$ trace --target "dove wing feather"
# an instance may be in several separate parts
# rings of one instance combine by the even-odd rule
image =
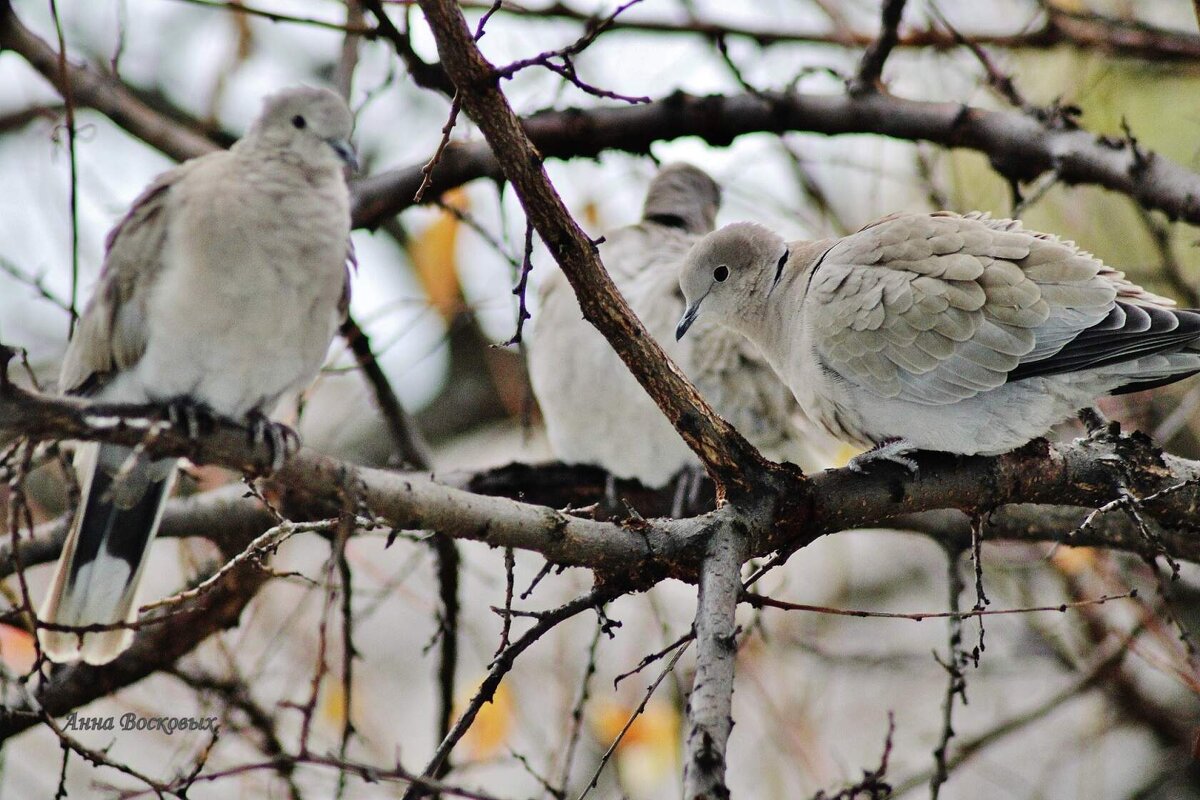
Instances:
[[[836,243],[813,273],[805,305],[816,351],[826,365],[847,380],[883,397],[931,405],[952,404],[1026,376],[1051,374],[1120,361],[1166,348],[1196,335],[1182,331],[1175,313],[1153,307],[1163,299],[1141,291],[1089,254],[1055,237],[1026,232],[1016,222],[942,212],[935,214],[899,214],[879,221]]]

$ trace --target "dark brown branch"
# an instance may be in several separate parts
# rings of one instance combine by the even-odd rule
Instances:
[[[377,20],[378,34],[391,43],[396,53],[403,62],[409,74],[417,86],[439,92],[449,98],[454,96],[454,86],[440,64],[426,62],[413,50],[409,34],[399,30],[384,10],[382,0],[363,0],[363,5]]]
[[[715,414],[633,316],[598,259],[593,241],[577,226],[549,181],[542,164],[544,157],[528,139],[518,118],[498,88],[496,70],[481,54],[461,12],[453,3],[424,0],[420,3],[436,39],[443,66],[456,84],[463,110],[479,125],[519,197],[527,215],[574,288],[585,319],[597,327],[721,485],[749,492],[747,473],[767,471],[767,464],[733,427]]]
[[[114,123],[175,159],[184,160],[216,149],[217,145],[185,126],[173,122],[151,108],[117,79],[100,73],[94,68],[66,63],[67,86],[59,69],[59,54],[48,44],[23,25],[13,12],[9,0],[0,0],[0,51],[11,50],[19,54],[63,95],[70,94],[75,105],[93,108],[111,119]]]
[[[521,121],[541,158],[590,158],[609,150],[646,154],[654,142],[696,135],[714,146],[724,146],[746,133],[798,131],[833,135],[867,133],[976,151],[987,155],[998,172],[1009,180],[1029,181],[1051,172],[1066,184],[1094,184],[1129,196],[1146,208],[1163,211],[1168,217],[1200,225],[1200,175],[1162,156],[1143,150],[1139,160],[1127,145],[1075,128],[1016,112],[987,110],[958,104],[909,100],[881,93],[869,93],[863,96],[801,94],[750,94],[702,97],[678,93],[646,105],[542,112]],[[422,178],[419,166],[380,173],[355,184],[354,217],[356,226],[372,228],[407,207]],[[432,176],[431,196],[478,177],[502,178],[499,164],[485,144],[450,143]]]
[[[1050,171],[1066,184],[1094,184],[1128,195],[1145,208],[1163,211],[1168,217],[1200,225],[1200,175],[1146,150],[1140,161],[1126,144],[1019,113],[984,110],[959,104],[913,101],[873,92],[863,97],[797,94],[699,97],[678,93],[646,105],[544,112],[521,121],[542,158],[594,157],[608,149],[648,154],[651,143],[695,135],[718,147],[748,133],[796,131],[830,135],[866,133],[974,150],[988,155],[996,169],[1008,179],[1029,181]],[[67,65],[76,104],[96,109],[127,131],[180,161],[215,149],[215,143],[153,107],[120,81],[86,67]],[[354,220],[356,227],[374,228],[409,206],[423,178],[419,166],[391,170],[356,182],[354,189]],[[486,145],[450,143],[431,178],[430,197],[480,177],[504,178],[498,163]],[[0,48],[19,53],[48,80],[58,80],[58,57],[53,48],[30,32],[13,14],[9,0],[0,0]],[[1100,24],[1055,12],[1056,24]],[[1191,58],[1200,57],[1200,36],[1179,34],[1196,40]]]
[[[881,27],[879,35],[867,48],[860,62],[857,74],[849,88],[852,95],[876,91],[882,89],[881,77],[884,65],[888,57],[899,41],[898,30],[906,0],[884,0],[881,17]]]
[[[835,469],[792,486],[783,512],[772,521],[729,506],[698,518],[607,523],[571,516],[546,507],[463,491],[416,476],[353,467],[303,451],[276,476],[284,511],[296,521],[326,519],[343,507],[338,490],[351,468],[361,486],[364,508],[396,528],[438,530],[449,536],[539,552],[554,564],[592,568],[620,592],[648,585],[668,576],[697,580],[712,531],[737,520],[753,533],[745,552],[756,557],[804,546],[822,534],[850,528],[900,524],[919,528],[914,512],[951,507],[977,512],[1013,503],[1035,502],[1096,508],[1127,490],[1142,498],[1140,516],[1154,524],[1181,528],[1161,531],[1161,546],[1178,558],[1200,562],[1200,538],[1193,534],[1200,464],[1162,455],[1138,437],[1115,438],[1102,434],[1052,450],[1039,443],[997,458],[921,454],[919,480],[883,468],[866,476]],[[222,586],[184,607],[185,624],[140,626],[133,650],[113,665],[102,668],[70,668],[48,686],[42,702],[59,714],[166,666],[211,633],[233,623],[264,577],[258,570],[232,569]],[[25,430],[40,439],[85,438],[135,445],[162,419],[158,409],[141,409],[142,416],[118,416],[138,409],[86,404],[82,401],[31,394],[3,380],[0,371],[0,433]],[[1086,513],[1076,508],[1008,507],[995,514],[989,536],[1117,547],[1153,557],[1158,551],[1119,507],[1089,526],[1079,526]],[[177,513],[181,504],[173,503],[164,522],[164,535],[227,536],[221,548],[231,554],[271,524],[271,517],[249,500],[218,492],[191,499],[194,513]],[[145,448],[152,455],[186,455],[234,467],[264,465],[270,458],[252,445],[244,428],[225,422],[195,443],[166,427]],[[961,547],[970,530],[961,516],[945,525],[924,515],[933,537]],[[12,711],[0,721],[0,737],[24,729],[37,720]]]
[[[1041,50],[1065,45],[1084,50],[1094,50],[1110,55],[1165,63],[1200,61],[1200,35],[1089,13],[1073,13],[1049,6],[1045,21],[1039,28],[1012,34],[969,32],[965,34],[973,43],[992,48],[1018,50]],[[875,40],[875,34],[838,25],[833,31],[796,29],[785,26],[755,27],[721,24],[699,19],[680,21],[642,17],[617,19],[610,24],[609,31],[640,31],[668,35],[699,36],[713,41],[730,38],[748,39],[762,46],[791,43],[818,44],[857,50],[870,46]],[[505,1],[500,13],[542,19],[564,19],[594,25],[596,16],[559,2],[535,7]],[[908,29],[897,38],[896,47],[944,51],[955,49],[960,43],[945,31],[937,28]],[[492,3],[467,0],[460,6],[471,9],[489,9]]]
[[[340,331],[372,390],[377,404],[402,462],[413,468],[424,470],[429,469],[432,463],[428,447],[411,417],[402,406],[390,382],[380,366],[370,346],[370,340],[354,319],[348,316]]]

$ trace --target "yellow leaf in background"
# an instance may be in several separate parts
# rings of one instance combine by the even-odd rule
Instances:
[[[1089,10],[1084,0],[1046,0],[1046,5],[1057,11],[1076,14],[1085,12]]]
[[[840,444],[832,457],[832,467],[839,468],[845,467],[852,458],[862,453],[863,450],[847,444]]]
[[[1094,548],[1061,546],[1054,549],[1051,559],[1051,563],[1064,574],[1071,576],[1079,575],[1093,570],[1096,564],[1097,556]]]
[[[502,682],[497,689],[490,703],[485,703],[480,709],[473,724],[464,735],[472,760],[486,760],[499,754],[506,743],[513,724],[514,710],[514,700],[507,683]],[[460,697],[457,703],[456,715],[460,714],[467,705],[471,696],[478,690],[478,685],[470,696]]]
[[[451,319],[462,307],[462,291],[456,266],[456,249],[458,234],[461,223],[453,213],[443,209],[432,223],[407,242],[407,250],[418,277],[431,303],[445,319]],[[469,202],[465,190],[460,188],[449,191],[442,196],[442,203],[463,212],[469,208]]]
[[[344,722],[346,711],[346,701],[343,683],[341,679],[333,676],[326,676],[323,680],[320,702],[318,706],[319,718],[334,727],[340,729]]]
[[[321,723],[340,734],[346,718],[347,708],[345,686],[341,677],[332,673],[327,673],[322,680],[316,716]],[[354,681],[351,687],[353,696],[351,702],[352,721],[360,725],[364,716],[364,705],[360,682]]]
[[[5,624],[0,624],[0,658],[11,672],[20,673],[27,672],[32,666],[36,658],[32,635],[26,630]]]
[[[598,230],[602,229],[600,213],[598,205],[593,201],[589,200],[584,206],[581,213],[582,218],[585,225],[589,230]]]
[[[651,702],[634,721],[618,746],[615,755],[623,786],[640,795],[653,792],[667,777],[674,775],[678,767],[680,743],[680,718],[677,709],[667,702]],[[593,707],[590,723],[593,733],[601,744],[606,746],[616,738],[634,711],[636,707],[611,700],[598,700]]]

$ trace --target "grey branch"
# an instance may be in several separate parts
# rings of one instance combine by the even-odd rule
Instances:
[[[735,613],[741,591],[740,568],[747,555],[745,534],[728,521],[723,521],[714,528],[708,543],[708,551],[700,573],[698,600],[694,626],[697,645],[696,673],[688,702],[685,741],[684,798],[729,798],[729,792],[725,785],[726,747],[732,727],[732,700],[737,652],[737,637]]]
[[[1145,208],[1163,211],[1168,217],[1200,225],[1200,175],[1167,158],[1139,147],[1137,154],[1128,142],[1099,136],[1060,119],[1043,120],[1017,111],[993,111],[958,103],[917,101],[875,92],[858,96],[797,93],[696,96],[680,92],[645,105],[540,112],[521,120],[525,132],[544,158],[589,158],[611,150],[647,154],[653,143],[695,135],[715,146],[725,146],[740,136],[757,132],[809,132],[827,135],[872,134],[981,152],[1009,180],[1030,181],[1051,172],[1063,183],[1097,185],[1132,197]],[[419,165],[382,172],[355,184],[354,217],[356,226],[372,228],[409,206],[422,178]],[[484,143],[451,143],[433,173],[429,196],[480,177],[502,179],[501,166]]]

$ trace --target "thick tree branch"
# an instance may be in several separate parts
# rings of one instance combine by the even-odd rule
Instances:
[[[921,527],[907,515],[943,508],[985,512],[1015,503],[1037,503],[1069,507],[1057,516],[1007,510],[997,516],[1011,538],[1047,541],[1063,539],[1068,521],[1079,519],[1079,508],[1095,508],[1119,498],[1122,485],[1142,500],[1140,514],[1177,533],[1164,532],[1161,545],[1178,558],[1200,562],[1194,503],[1200,502],[1200,463],[1160,453],[1140,434],[1121,438],[1104,434],[1051,448],[1043,440],[999,457],[960,457],[934,453],[919,453],[919,477],[883,467],[863,476],[845,469],[824,471],[794,485],[786,496],[787,505],[773,523],[755,516],[760,510],[721,510],[692,518],[611,523],[582,518],[537,505],[467,491],[417,475],[354,467],[304,450],[271,479],[285,491],[284,508],[297,521],[329,518],[341,507],[337,489],[350,471],[359,483],[365,507],[387,524],[403,529],[438,530],[454,537],[538,552],[556,564],[586,567],[643,585],[669,575],[695,580],[707,545],[708,529],[720,519],[736,518],[755,530],[748,553],[754,557],[801,547],[830,532],[902,523]],[[0,434],[19,432],[41,440],[79,438],[137,446],[161,416],[157,407],[108,406],[30,393],[13,385],[0,383]],[[149,454],[183,456],[236,469],[265,469],[270,456],[236,424],[224,422],[194,443],[179,432],[166,428],[144,446]],[[1116,507],[1065,540],[1072,544],[1114,546],[1152,555],[1157,545],[1145,541],[1138,527],[1102,522],[1125,514]],[[118,416],[128,410],[143,412],[140,416]]]
[[[923,454],[919,479],[885,468],[864,476],[842,470],[822,472],[795,487],[785,512],[771,527],[766,510],[753,505],[749,513],[734,505],[690,519],[600,522],[501,497],[485,496],[433,482],[427,477],[356,468],[304,451],[274,477],[285,514],[298,521],[325,519],[343,506],[339,486],[358,485],[364,512],[395,528],[440,530],[449,536],[539,552],[554,564],[588,567],[598,572],[608,587],[625,591],[645,587],[670,576],[702,581],[706,554],[716,552],[712,531],[733,530],[740,559],[765,556],[776,549],[794,550],[829,532],[860,527],[905,527],[926,532],[940,542],[966,541],[970,530],[961,511],[917,512],[950,507],[973,512],[1001,509],[990,517],[988,537],[1115,547],[1150,556],[1165,553],[1200,563],[1200,537],[1194,534],[1200,463],[1159,455],[1143,439],[1102,435],[1051,450],[1042,443],[998,458],[960,458]],[[54,679],[41,701],[62,713],[167,666],[212,633],[232,624],[264,577],[235,568],[221,588],[184,607],[194,623],[143,626],[129,655],[106,668],[72,667]],[[116,409],[30,394],[0,380],[0,432],[13,432],[14,418],[40,438],[86,438],[136,445],[158,418],[156,409],[139,417],[116,417]],[[234,554],[274,522],[272,516],[236,486],[170,504],[163,526],[164,536],[203,536],[219,542],[223,553]],[[201,455],[233,468],[266,461],[241,428],[224,423],[195,444],[166,429],[145,447],[152,455]],[[1118,507],[1083,524],[1090,515],[1079,507],[1011,506],[1031,502],[1094,508],[1115,498],[1123,485],[1142,500],[1140,516],[1171,527],[1146,532]],[[521,475],[542,486],[530,468],[512,469],[461,483],[522,496]],[[51,560],[55,545],[41,543],[65,529],[65,519],[40,527],[23,564]],[[0,736],[13,734],[37,721],[16,711],[0,721]],[[0,549],[4,573],[13,568],[7,549]],[[603,481],[595,479],[593,492],[603,493]],[[745,532],[771,531],[739,541]],[[554,500],[544,484],[540,500]]]
[[[453,3],[425,0],[420,3],[435,37],[443,66],[457,87],[463,110],[478,124],[518,195],[531,222],[573,286],[585,318],[601,332],[721,485],[748,492],[752,486],[743,473],[767,470],[767,462],[733,427],[716,415],[634,317],[599,261],[594,244],[573,220],[542,168],[544,158],[525,134],[520,121],[499,89],[496,69],[482,56],[460,10]]]
[[[648,154],[653,143],[695,135],[715,146],[726,146],[739,136],[759,132],[809,132],[830,135],[871,133],[908,141],[925,141],[951,148],[970,149],[987,155],[996,171],[1010,180],[1029,181],[1053,172],[1062,183],[1097,185],[1130,196],[1145,208],[1161,210],[1169,217],[1200,225],[1200,175],[1164,157],[1141,149],[1136,155],[1127,142],[1099,136],[1058,119],[1041,119],[1014,111],[993,111],[959,104],[910,100],[877,92],[859,96],[767,93],[702,97],[678,93],[649,104],[542,112],[523,119],[523,127],[543,158],[594,157],[609,150]],[[382,172],[355,184],[354,221],[360,227],[373,227],[412,204],[412,197],[422,180],[419,166]],[[429,196],[478,177],[502,178],[500,165],[484,143],[452,144],[436,167]]]
[[[1164,211],[1169,217],[1200,225],[1200,175],[1148,150],[1136,154],[1126,142],[1098,136],[1053,118],[1043,120],[1014,111],[991,111],[958,104],[916,101],[873,92],[862,96],[765,93],[702,97],[678,93],[649,104],[542,112],[521,120],[526,132],[543,158],[594,157],[610,149],[646,154],[654,142],[695,135],[716,146],[725,146],[739,136],[757,132],[810,132],[831,135],[867,133],[978,151],[988,156],[995,168],[1007,178],[1027,181],[1051,171],[1064,183],[1098,185],[1130,196],[1146,208]],[[180,161],[213,150],[216,144],[155,110],[119,80],[87,68],[68,64],[74,102],[103,113],[128,132]],[[411,205],[422,178],[421,165],[390,170],[354,183],[354,226],[373,228]],[[480,177],[505,178],[498,162],[485,143],[450,144],[433,174],[429,197]],[[57,87],[60,78],[57,51],[26,28],[11,10],[10,0],[0,0],[0,48],[16,51]],[[1100,24],[1057,12],[1052,16],[1061,25]],[[1126,26],[1135,39],[1140,27]]]
[[[688,702],[685,740],[684,795],[688,800],[729,798],[729,791],[725,784],[726,747],[733,724],[732,703],[737,652],[736,609],[741,591],[740,568],[746,557],[746,536],[727,522],[716,526],[708,542],[708,551],[700,573],[697,608],[694,625],[697,647],[696,672]]]

